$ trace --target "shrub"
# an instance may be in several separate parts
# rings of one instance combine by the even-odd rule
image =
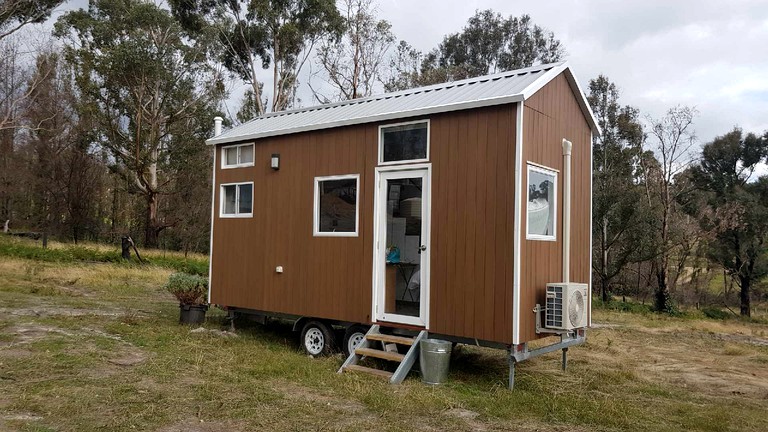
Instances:
[[[207,278],[196,275],[184,273],[175,273],[170,275],[169,279],[164,288],[174,295],[178,299],[181,304],[188,305],[202,305],[206,303],[206,299],[208,282]]]
[[[703,314],[707,317],[712,319],[723,320],[729,318],[729,314],[721,309],[714,307],[706,307],[701,310]]]

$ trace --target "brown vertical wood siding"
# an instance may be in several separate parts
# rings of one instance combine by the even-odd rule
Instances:
[[[546,283],[563,281],[562,251],[563,247],[562,217],[563,213],[563,161],[562,142],[564,138],[573,143],[572,160],[571,225],[570,282],[589,283],[591,258],[590,243],[591,222],[590,217],[590,193],[591,130],[564,75],[559,75],[525,102],[523,121],[523,191],[527,191],[527,161],[559,170],[557,190],[557,241],[546,241],[526,240],[526,229],[527,195],[522,198],[521,251],[520,343],[536,339],[534,315],[531,311],[537,303],[543,305]]]
[[[255,167],[221,169],[221,145],[217,156],[212,267],[212,304],[363,323],[371,323],[374,183],[378,154],[378,122],[260,139],[255,144]],[[431,115],[430,162],[432,167],[430,268],[431,284],[429,331],[438,333],[509,344],[513,342],[514,180],[517,105],[505,105]],[[527,160],[562,171],[562,138],[573,141],[573,165],[571,281],[588,283],[590,263],[589,238],[590,129],[564,76],[559,76],[525,102],[523,144],[523,169]],[[562,279],[562,175],[558,176],[558,234],[556,243],[525,240],[525,220],[521,224],[521,342],[535,339],[533,306],[543,301],[544,285]],[[360,174],[359,236],[355,237],[313,237],[314,177],[345,174]],[[219,184],[254,181],[254,218],[219,218]],[[280,153],[280,171],[269,169],[270,154]],[[523,191],[527,190],[527,171],[523,172]],[[525,219],[527,196],[523,197],[522,215]],[[285,267],[282,275],[274,272],[277,265]],[[420,117],[383,123],[427,119]]]
[[[212,267],[212,303],[268,311],[364,323],[371,322],[374,182],[378,156],[378,123],[260,139],[255,144],[255,167],[221,169],[221,145],[217,149],[216,185]],[[430,331],[511,344],[512,330],[512,290],[515,127],[516,105],[510,105],[439,114],[430,117],[430,161],[432,168]],[[315,176],[360,174],[359,237],[314,237],[312,233]],[[254,181],[254,218],[219,218],[220,184]],[[280,171],[270,170],[269,161],[272,153],[280,153]],[[274,272],[277,265],[284,266],[284,274]]]

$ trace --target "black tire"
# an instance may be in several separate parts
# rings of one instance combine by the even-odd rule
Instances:
[[[303,350],[307,354],[314,357],[321,356],[331,355],[335,349],[336,343],[335,336],[331,328],[322,322],[313,320],[307,322],[304,326],[301,332],[300,342]]]
[[[347,327],[344,335],[342,348],[344,353],[345,357],[349,357],[351,353],[352,349],[351,345],[353,340],[357,340],[362,339],[362,337],[369,331],[369,327],[363,325],[355,324]]]

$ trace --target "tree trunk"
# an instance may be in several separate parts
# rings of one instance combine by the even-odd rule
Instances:
[[[147,207],[145,231],[145,248],[156,248],[158,243],[159,226],[157,213],[158,209],[158,201],[157,193],[151,192],[147,194]]]
[[[658,312],[671,312],[670,303],[670,297],[667,284],[666,269],[661,265],[657,270],[656,274],[657,278],[657,287],[655,295],[655,307]]]
[[[608,240],[607,236],[608,230],[608,219],[604,217],[602,221],[601,244],[601,280],[602,300],[604,303],[608,301],[608,293],[610,280],[607,276],[609,264],[609,253],[607,244]]]
[[[751,282],[749,277],[739,276],[740,282],[740,312],[741,316],[751,317],[751,313],[750,296]]]

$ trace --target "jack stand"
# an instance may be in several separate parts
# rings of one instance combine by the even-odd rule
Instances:
[[[562,349],[562,370],[565,371],[566,371],[567,367],[567,355],[568,349],[567,347]]]
[[[560,334],[560,342],[531,350],[530,351],[527,343],[511,346],[509,350],[509,389],[512,390],[514,386],[514,377],[516,364],[525,360],[545,354],[554,352],[558,350],[562,350],[562,368],[564,372],[567,367],[567,351],[570,346],[577,345],[584,343],[586,339],[586,331],[584,328]]]

